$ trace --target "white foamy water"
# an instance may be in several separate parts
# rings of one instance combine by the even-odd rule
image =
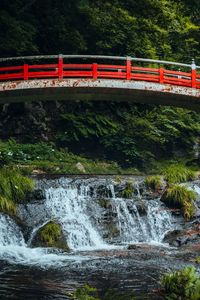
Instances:
[[[90,220],[90,215],[88,211],[88,202],[93,200],[87,195],[87,189],[82,188],[80,192],[76,187],[68,187],[67,189],[61,188],[54,189],[52,188],[48,189],[46,192],[47,199],[45,205],[49,212],[50,211],[53,218],[57,219],[62,226],[64,232],[70,248],[74,250],[85,250],[106,248],[107,246],[94,226]]]
[[[31,265],[47,266],[54,265],[58,267],[71,261],[77,261],[89,258],[63,253],[58,253],[46,248],[31,248],[31,243],[37,233],[38,229],[51,220],[54,220],[60,224],[62,228],[64,236],[70,248],[74,252],[86,250],[110,249],[131,243],[161,243],[165,233],[173,228],[171,214],[165,210],[159,200],[153,200],[145,201],[145,212],[141,213],[136,204],[137,200],[126,199],[118,198],[113,184],[104,180],[98,181],[98,179],[91,181],[87,181],[81,180],[70,183],[66,178],[55,182],[58,184],[45,188],[46,199],[42,205],[36,202],[29,205],[23,211],[24,220],[28,217],[33,230],[26,245],[22,232],[15,222],[8,216],[0,213],[0,259],[15,263]],[[103,239],[102,228],[104,221],[104,214],[108,212],[100,206],[99,201],[102,197],[111,204],[111,210],[114,216],[113,221],[119,232],[114,244],[110,238]],[[138,188],[138,201],[142,200]],[[99,195],[99,190],[102,194],[102,188],[105,195]],[[35,220],[35,212],[37,212],[37,223]],[[106,220],[109,222],[109,215]]]
[[[20,229],[11,217],[7,216],[9,215],[0,214],[0,246],[10,246],[8,245],[15,246],[24,246],[25,244],[25,242],[22,233]]]
[[[160,243],[164,237],[165,233],[172,229],[171,214],[159,206],[161,204],[156,200],[148,201],[147,209],[145,214],[140,214],[137,207],[133,202],[130,206],[130,201],[128,202],[122,199],[116,198],[112,200],[113,209],[115,209],[117,213],[117,224],[120,234],[121,240],[125,243],[150,242],[156,242]]]

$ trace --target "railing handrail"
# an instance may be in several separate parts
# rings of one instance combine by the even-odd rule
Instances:
[[[64,55],[61,54],[57,55],[48,55],[28,56],[10,57],[4,58],[0,58],[0,62],[12,61],[23,60],[32,60],[51,59],[56,59],[62,56],[62,58],[74,59],[79,58],[96,59],[100,59],[117,60],[121,60],[126,61],[126,60],[142,62],[149,63],[153,63],[169,65],[173,65],[183,67],[187,67],[191,68],[193,64],[188,64],[170,61],[161,60],[153,59],[139,58],[128,56],[114,56],[94,55]],[[196,66],[196,69],[200,69],[200,66]]]

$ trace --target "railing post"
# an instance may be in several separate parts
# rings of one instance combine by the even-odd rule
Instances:
[[[58,61],[58,75],[59,79],[63,79],[63,59],[62,54],[59,54]]]
[[[164,83],[164,68],[160,68],[159,71],[159,83]]]
[[[131,80],[131,62],[130,57],[127,57],[126,64],[126,80]]]
[[[98,75],[97,71],[98,67],[97,63],[93,63],[92,67],[93,75],[93,79],[95,79],[96,80],[98,76]]]
[[[194,58],[192,61],[191,70],[192,68],[191,73],[191,86],[192,88],[196,88],[196,74],[197,76],[196,71],[196,66]]]
[[[24,64],[24,80],[28,80],[28,64]]]

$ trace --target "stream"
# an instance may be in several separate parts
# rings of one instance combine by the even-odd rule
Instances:
[[[5,214],[0,214],[0,299],[71,299],[70,295],[73,291],[87,283],[96,288],[101,298],[107,300],[118,299],[163,299],[156,291],[159,287],[160,279],[164,273],[174,269],[178,269],[192,263],[192,254],[185,250],[179,250],[175,247],[170,246],[163,240],[167,233],[174,230],[183,228],[184,222],[181,216],[177,216],[167,209],[158,196],[151,195],[145,190],[143,178],[136,178],[132,179],[133,193],[127,200],[123,196],[123,190],[126,185],[123,180],[119,182],[110,176],[101,177],[72,177],[44,178],[37,179],[36,193],[27,204],[20,204],[17,212],[18,222]],[[52,220],[57,222],[61,225],[64,237],[71,251],[66,252],[59,249],[38,247],[34,247],[34,240],[39,229]],[[196,191],[200,190],[199,183],[194,185]]]

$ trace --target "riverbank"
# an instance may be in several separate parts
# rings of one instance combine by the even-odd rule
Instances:
[[[134,166],[130,167],[125,167],[120,165],[116,162],[108,160],[97,160],[89,158],[85,156],[76,155],[70,152],[65,148],[58,149],[52,144],[41,143],[31,144],[24,144],[18,143],[12,139],[6,142],[0,142],[0,166],[16,167],[20,169],[24,175],[50,174],[67,175],[120,175],[134,175],[136,176],[154,174],[162,174],[165,169],[172,165],[178,165],[183,168],[185,165],[189,169],[189,165],[193,171],[197,172],[199,169],[198,163],[188,158],[182,158],[175,160],[158,160],[150,167],[145,169]]]

